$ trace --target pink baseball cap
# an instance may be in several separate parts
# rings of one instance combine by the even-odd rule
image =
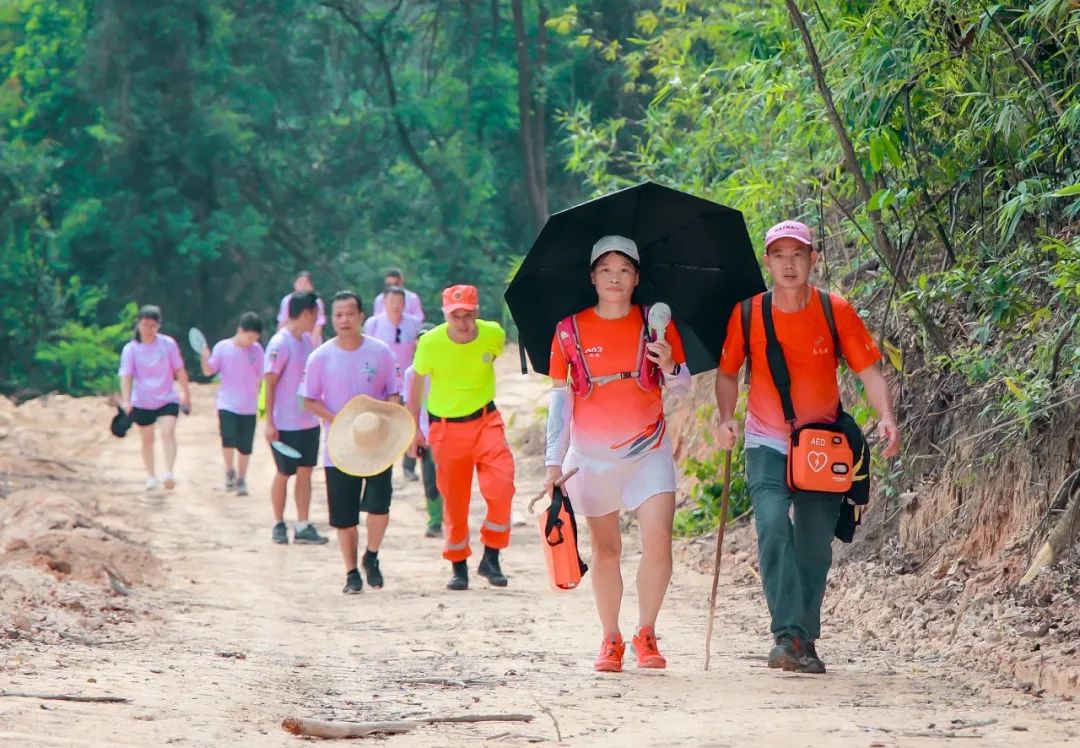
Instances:
[[[770,245],[777,240],[783,238],[793,238],[813,249],[813,244],[811,234],[809,229],[805,224],[795,221],[784,221],[773,226],[766,232],[765,239],[765,247],[767,252]]]
[[[472,311],[478,309],[478,291],[476,287],[469,285],[455,285],[445,289],[442,294],[442,310],[446,315],[458,310]]]

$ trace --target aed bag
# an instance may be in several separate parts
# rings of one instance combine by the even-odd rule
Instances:
[[[819,424],[806,425],[793,431],[790,441],[787,465],[787,484],[793,490],[846,494],[851,490],[854,476],[854,455],[846,435],[833,424]]]
[[[792,430],[787,459],[787,485],[793,491],[833,493],[846,495],[852,489],[855,462],[852,448],[846,433],[838,424],[822,423],[809,424],[796,428],[796,416],[791,396],[791,378],[782,349],[776,334],[772,316],[772,293],[767,291],[762,297],[762,311],[766,340],[766,357],[772,378],[780,397],[785,420]],[[838,342],[834,336],[834,345],[838,346]]]
[[[539,523],[549,576],[552,586],[557,590],[566,591],[578,587],[588,567],[582,560],[578,551],[576,520],[570,502],[559,486],[553,489],[552,504],[539,516]]]

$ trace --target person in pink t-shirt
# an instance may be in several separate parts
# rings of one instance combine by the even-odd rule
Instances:
[[[226,469],[226,491],[236,491],[239,496],[248,496],[246,476],[254,439],[259,385],[262,376],[263,350],[259,340],[262,330],[262,321],[256,313],[248,311],[241,316],[234,336],[217,342],[211,351],[205,347],[201,353],[201,367],[204,374],[209,377],[219,374],[221,379],[216,399],[223,456]],[[240,453],[233,467],[235,452]]]
[[[273,336],[267,345],[263,370],[266,382],[266,419],[265,436],[271,447],[277,471],[273,479],[271,494],[275,523],[272,529],[272,543],[288,544],[287,527],[283,520],[289,479],[296,476],[294,497],[298,516],[294,526],[294,542],[300,544],[325,544],[329,540],[320,534],[309,520],[312,470],[317,463],[320,431],[318,418],[304,410],[299,392],[307,359],[314,349],[310,336],[316,320],[317,307],[315,294],[305,292],[295,294],[289,303],[289,323]],[[291,456],[282,452],[280,445],[290,448]]]
[[[405,299],[404,312],[409,315],[423,322],[425,317],[420,298],[415,292],[405,289],[403,273],[397,269],[391,269],[386,272],[384,280],[387,292],[390,288],[403,288]],[[373,305],[373,314],[380,314],[386,311],[385,302],[387,295],[384,291],[375,297]]]
[[[281,299],[277,318],[279,330],[285,327],[289,320],[289,302],[295,293],[315,293],[311,275],[308,271],[301,271],[294,279],[292,293],[288,294]],[[317,316],[315,325],[310,334],[313,344],[317,347],[322,341],[322,331],[326,321],[324,306],[322,300],[317,298]]]
[[[156,431],[160,430],[166,470],[162,480],[167,490],[176,487],[173,472],[177,451],[175,428],[179,410],[190,412],[191,404],[188,376],[184,367],[179,347],[174,339],[159,332],[162,317],[160,307],[147,305],[140,308],[133,339],[124,346],[118,373],[121,381],[121,407],[139,427],[142,458],[147,475],[146,488],[150,491],[160,485],[155,470],[154,443]],[[173,382],[180,383],[181,395],[177,395]]]
[[[360,298],[352,292],[342,291],[335,295],[331,303],[332,321],[336,336],[318,348],[308,359],[301,391],[306,409],[321,418],[327,431],[337,413],[355,396],[366,395],[378,400],[400,403],[399,387],[400,375],[394,355],[389,344],[361,333],[364,317]],[[325,469],[330,523],[337,531],[338,542],[346,570],[345,594],[359,593],[363,586],[357,562],[359,541],[358,528],[360,511],[366,512],[366,551],[361,561],[370,587],[383,588],[383,578],[379,566],[378,553],[389,522],[389,514],[392,492],[391,467],[377,475],[364,478],[347,474],[334,466],[328,450],[324,448],[323,459]]]
[[[421,320],[405,313],[406,299],[405,291],[400,287],[394,286],[386,289],[384,293],[384,311],[366,319],[364,323],[364,333],[389,345],[396,357],[399,371],[403,372],[412,365],[422,324]],[[415,470],[416,460],[406,455],[403,459],[403,470],[405,479],[409,481],[419,480]]]

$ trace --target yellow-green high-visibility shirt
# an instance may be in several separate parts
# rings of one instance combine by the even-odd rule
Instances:
[[[497,322],[477,320],[478,334],[470,343],[456,343],[450,339],[446,322],[436,326],[419,339],[413,363],[414,374],[430,377],[430,391],[426,406],[432,415],[445,418],[454,418],[471,414],[495,399],[495,360],[504,350],[506,333]]]

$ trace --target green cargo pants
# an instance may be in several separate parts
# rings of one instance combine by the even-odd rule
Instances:
[[[436,479],[436,473],[437,469],[432,455],[432,451],[429,446],[424,452],[421,465],[429,527],[441,527],[443,519],[443,501],[438,489]]]
[[[788,634],[812,641],[820,636],[821,608],[828,574],[832,561],[832,542],[843,496],[835,494],[790,491],[786,483],[786,456],[771,448],[759,446],[746,449],[746,469],[758,538],[759,563],[765,595],[772,619],[771,630],[774,636]],[[793,504],[794,523],[789,515]]]

